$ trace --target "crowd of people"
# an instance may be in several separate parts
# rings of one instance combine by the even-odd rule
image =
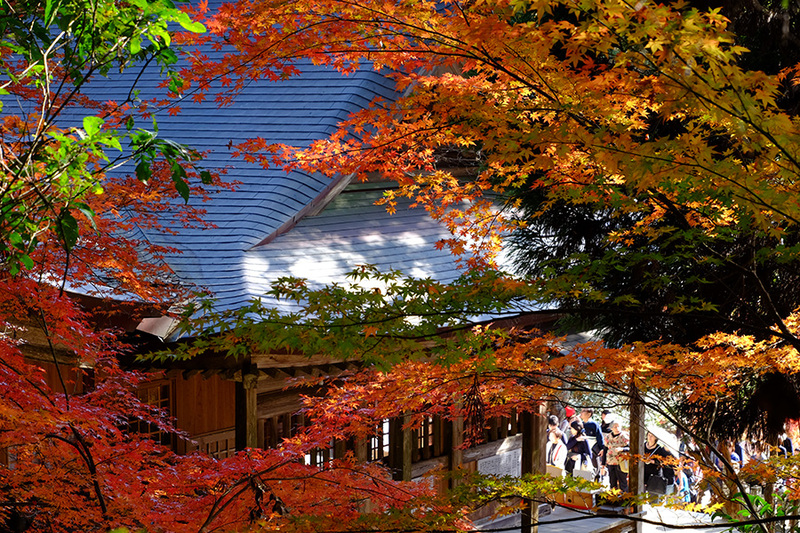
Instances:
[[[560,420],[555,414],[548,417],[548,440],[546,448],[546,461],[547,465],[570,476],[579,476],[590,480],[606,482],[610,488],[628,492],[629,452],[630,441],[628,433],[624,431],[622,421],[609,410],[601,410],[599,423],[594,420],[594,409],[585,407],[579,412],[568,406],[565,410],[565,416]],[[661,444],[655,434],[648,431],[642,457],[646,490],[659,494],[677,494],[687,502],[697,498],[692,489],[696,484],[696,471],[689,462],[677,468],[676,456],[666,447]]]
[[[626,419],[616,416],[609,410],[601,410],[598,422],[594,419],[595,411],[591,408],[584,408],[578,411],[567,405],[563,419],[553,414],[548,417],[548,432],[546,448],[546,463],[551,474],[573,476],[601,482],[614,489],[629,493],[630,438],[625,429]],[[698,502],[702,497],[701,493],[708,488],[701,471],[693,457],[699,456],[690,439],[681,439],[655,427],[647,431],[642,453],[637,457],[642,463],[645,490],[652,494],[669,495],[687,502]],[[771,453],[789,457],[796,452],[791,438],[783,434],[777,447],[744,440],[723,446],[720,442],[705,452],[706,462],[710,456],[710,466],[721,472],[731,468],[737,472],[748,463],[766,461]],[[743,481],[751,487],[759,487],[763,480],[745,477]],[[727,461],[723,461],[719,454],[724,454]],[[655,434],[662,434],[663,442]]]

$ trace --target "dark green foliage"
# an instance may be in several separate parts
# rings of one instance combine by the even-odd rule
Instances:
[[[543,209],[545,194],[536,189],[522,195],[523,216],[528,225],[511,236],[511,244],[517,266],[526,276],[559,281],[562,291],[551,295],[568,314],[564,323],[570,326],[602,330],[609,342],[616,343],[657,339],[689,345],[712,331],[742,331],[763,337],[770,327],[800,304],[800,261],[796,252],[800,241],[796,231],[778,241],[762,232],[750,231],[746,220],[731,228],[719,228],[712,234],[690,224],[688,209],[672,205],[646,235],[624,242],[615,242],[612,237],[615,232],[633,226],[647,214],[647,210],[634,214],[557,202]],[[585,287],[578,295],[569,292],[569,287]],[[650,200],[644,194],[642,202]]]

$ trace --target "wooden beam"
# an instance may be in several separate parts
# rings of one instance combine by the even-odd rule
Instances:
[[[285,380],[294,376],[291,373],[287,372],[282,369],[278,368],[269,368],[265,369],[260,369],[260,372],[269,378],[278,379],[285,381]]]
[[[492,457],[518,449],[522,449],[522,435],[518,434],[510,437],[463,450],[462,457],[463,463],[470,463]]]
[[[270,394],[263,394],[259,387],[258,403],[257,408],[258,418],[267,418],[287,414],[296,414],[303,406],[299,391],[292,390],[279,392]]]
[[[328,355],[324,355],[320,354],[311,356],[307,356],[302,354],[281,354],[274,353],[270,354],[252,354],[252,362],[260,368],[284,368],[298,366],[311,366],[331,364],[338,364],[351,361],[358,361],[361,359],[355,358],[343,361],[342,359]]]

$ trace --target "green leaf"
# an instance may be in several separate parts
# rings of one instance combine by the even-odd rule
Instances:
[[[87,205],[83,203],[79,203],[74,206],[87,218],[87,219],[91,224],[96,231],[98,228],[95,221],[95,212]]]
[[[62,209],[61,214],[57,222],[58,232],[62,238],[66,250],[68,251],[72,249],[78,241],[79,233],[77,221],[67,209]]]
[[[129,50],[131,54],[135,55],[141,51],[141,43],[142,41],[140,36],[136,36],[131,39],[129,46]]]
[[[51,22],[51,17],[53,10],[54,5],[53,4],[53,0],[46,0],[45,7],[44,16],[44,20],[46,24],[50,24]]]
[[[137,179],[143,183],[147,183],[151,179],[152,175],[152,171],[148,162],[143,161],[136,165],[135,171]]]
[[[97,134],[100,130],[104,122],[102,118],[94,116],[88,116],[83,118],[83,128],[87,135],[91,137]]]
[[[34,265],[34,261],[33,260],[29,255],[25,254],[19,256],[19,262],[23,264],[28,270],[33,269]]]
[[[183,84],[183,80],[176,75],[172,76],[168,85],[168,89],[172,92],[179,95],[182,90]]]
[[[209,171],[205,170],[204,170],[200,172],[200,178],[202,183],[207,185],[211,183],[212,181],[212,177]]]
[[[181,165],[176,162],[172,164],[172,179],[175,185],[176,190],[184,200],[187,204],[190,196],[190,189],[186,181],[185,182],[186,175],[185,171]]]
[[[204,33],[206,30],[205,26],[202,23],[194,21],[184,12],[179,12],[176,17],[176,21],[185,29],[191,32],[198,33]]]
[[[122,146],[118,137],[110,134],[107,138],[102,141],[102,143],[113,148],[115,148],[121,152],[123,151]]]
[[[127,131],[131,131],[133,128],[135,124],[135,120],[133,116],[129,116],[125,123],[125,124]]]

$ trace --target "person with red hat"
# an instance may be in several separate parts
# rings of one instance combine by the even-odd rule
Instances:
[[[575,409],[569,406],[565,406],[565,416],[560,425],[559,428],[565,435],[569,435],[571,433],[569,431],[570,425],[573,421],[578,419],[577,414]]]

